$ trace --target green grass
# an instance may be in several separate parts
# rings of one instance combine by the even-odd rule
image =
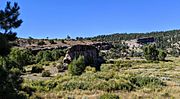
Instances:
[[[42,97],[50,96],[48,95],[53,94],[52,98],[53,97],[68,97],[72,95],[74,96],[72,97],[81,97],[85,96],[90,97],[98,97],[105,93],[114,93],[121,97],[122,98],[174,98],[179,98],[180,96],[180,78],[179,80],[180,72],[180,58],[171,58],[169,59],[173,61],[155,63],[149,62],[142,60],[143,61],[137,60],[115,60],[115,62],[105,63],[107,64],[102,64],[101,69],[101,71],[96,72],[94,68],[88,67],[87,68],[83,74],[79,76],[72,76],[66,71],[65,73],[58,75],[60,76],[53,77],[49,80],[38,80],[34,81],[32,80],[26,79],[23,84],[24,88],[26,86],[31,88],[35,90],[35,94],[37,94]]]

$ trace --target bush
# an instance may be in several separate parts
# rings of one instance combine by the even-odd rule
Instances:
[[[70,74],[75,75],[81,75],[84,71],[86,67],[85,65],[84,58],[83,56],[79,56],[79,58],[78,59],[74,59],[68,66],[68,70]]]
[[[42,72],[42,77],[50,77],[51,73],[47,70]]]
[[[159,51],[158,58],[160,61],[164,61],[167,55],[164,51],[160,50]]]
[[[155,45],[148,45],[150,46],[146,46],[144,49],[144,55],[146,59],[146,60],[155,61],[164,61],[166,56],[168,55],[163,51],[161,50],[157,50]]]
[[[42,51],[38,52],[38,54],[36,56],[36,63],[47,61],[53,61],[57,60],[66,54],[63,52],[65,51],[59,50],[53,49],[55,50],[49,51]]]
[[[110,79],[112,79],[115,73],[113,72],[96,72],[98,73],[94,74],[96,78],[102,79],[108,81]]]
[[[136,76],[138,77],[134,77],[130,78],[130,82],[135,85],[139,87],[145,87],[143,86],[149,87],[153,87],[164,86],[165,85],[164,82],[163,82],[157,78],[153,77],[144,77]]]
[[[61,56],[57,62],[56,66],[58,70],[58,72],[62,72],[67,69],[67,67],[63,65],[63,61],[64,57],[62,55],[62,58]]]
[[[36,63],[40,62],[43,58],[44,51],[39,51],[36,56]]]
[[[9,55],[11,61],[12,60],[19,68],[23,68],[22,67],[33,63],[33,59],[34,57],[30,50],[23,49],[13,48]]]
[[[44,51],[43,56],[42,62],[43,61],[53,61],[52,55],[51,51]]]
[[[45,42],[43,41],[41,41],[36,44],[38,45],[45,45]]]
[[[158,54],[159,54],[158,50],[157,50],[155,45],[149,45],[145,47],[144,50],[143,49],[145,59],[148,60],[153,61],[158,60]]]
[[[51,53],[51,51],[42,51],[38,52],[38,54],[36,56],[36,61],[37,63],[47,61],[52,61],[53,59]]]
[[[86,73],[95,73],[96,71],[97,70],[93,67],[87,66],[85,69]]]
[[[64,51],[55,49],[51,51],[51,53],[53,60],[59,60],[62,56],[66,56],[65,55]]]
[[[116,66],[120,68],[127,67],[132,67],[132,64],[129,62],[116,61],[115,64]]]
[[[45,69],[40,65],[36,65],[32,67],[31,73],[40,73]]]
[[[73,80],[63,83],[62,88],[63,90],[67,90],[71,91],[77,89],[88,90],[86,89],[90,88],[90,84],[88,82],[82,81]]]
[[[131,91],[135,88],[132,84],[127,81],[118,81],[114,79],[110,79],[109,81],[103,81],[99,82],[96,84],[95,84],[93,89],[101,90],[110,92],[118,90],[122,90]]]
[[[55,44],[57,43],[53,41],[55,40],[49,40],[49,43],[51,44]]]
[[[119,99],[120,97],[116,95],[110,93],[107,93],[102,95],[101,94],[100,99]]]

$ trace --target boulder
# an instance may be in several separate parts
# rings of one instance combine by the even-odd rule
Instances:
[[[64,64],[68,64],[74,59],[79,57],[80,56],[84,56],[84,60],[87,67],[89,65],[95,67],[96,67],[97,70],[100,70],[100,66],[104,61],[104,59],[103,58],[99,56],[99,51],[95,46],[91,45],[75,45],[73,46],[68,49],[66,54],[64,60],[63,59]]]

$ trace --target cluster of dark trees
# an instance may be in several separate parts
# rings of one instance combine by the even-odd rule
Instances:
[[[175,43],[179,41],[180,41],[180,30],[173,30],[169,31],[162,31],[158,32],[142,33],[119,33],[108,35],[100,35],[95,37],[87,38],[84,39],[88,39],[96,41],[105,41],[109,42],[118,43],[122,41],[123,40],[129,40],[141,38],[148,37],[154,37],[158,48],[164,49],[165,48],[169,48],[174,47],[171,44]]]

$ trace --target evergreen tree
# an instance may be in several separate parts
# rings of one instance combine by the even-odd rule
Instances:
[[[144,48],[144,57],[147,59],[145,60],[157,61],[155,60],[160,61],[164,61],[167,55],[164,51],[160,49],[158,50],[154,44],[153,45],[149,45]]]
[[[0,32],[1,30],[0,34],[5,36],[7,39],[11,41],[16,39],[16,33],[12,31],[12,29],[16,29],[17,28],[21,25],[23,21],[20,19],[18,19],[19,15],[20,15],[19,10],[20,8],[17,3],[14,3],[14,4],[12,7],[10,2],[7,2],[7,4],[4,10],[0,10]]]
[[[158,50],[157,50],[155,45],[153,44],[154,45],[149,45],[144,48],[144,57],[148,60],[155,61],[153,60],[158,60],[158,54],[159,54]]]
[[[9,41],[11,40],[15,40],[16,36],[16,33],[12,32],[13,27],[14,28],[18,28],[21,25],[22,21],[23,20],[18,20],[19,13],[18,10],[20,9],[17,3],[14,3],[14,6],[11,6],[9,1],[7,4],[5,10],[0,10],[0,46],[0,99],[13,99],[26,98],[24,97],[20,97],[24,95],[20,95],[19,92],[22,81],[22,79],[20,76],[20,70],[17,68],[13,68],[13,64],[14,65],[10,60],[8,56],[8,55],[10,51]],[[4,33],[1,32],[5,31],[4,32]]]
[[[77,59],[75,59],[69,64],[68,69],[69,73],[73,75],[81,75],[84,71],[86,67],[85,65],[84,58],[83,56],[79,56],[79,58]]]

